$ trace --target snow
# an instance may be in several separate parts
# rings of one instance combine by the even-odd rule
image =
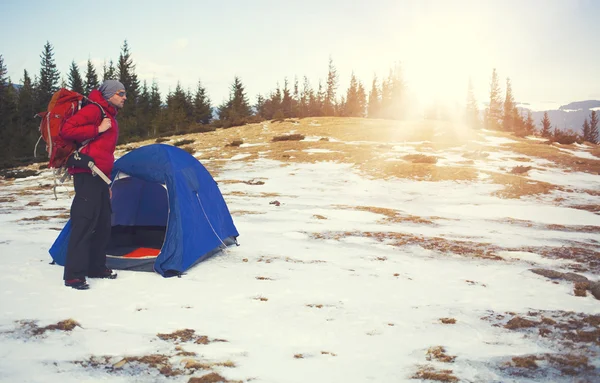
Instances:
[[[570,283],[555,284],[529,271],[532,266],[565,270],[571,261],[547,258],[534,252],[515,250],[499,251],[500,261],[441,254],[412,243],[399,247],[390,239],[380,241],[364,233],[375,232],[464,241],[506,247],[545,246],[560,247],[575,242],[592,244],[600,242],[600,232],[558,231],[544,225],[583,225],[600,227],[600,215],[553,203],[557,197],[568,198],[575,204],[600,204],[600,197],[580,192],[555,191],[549,195],[506,200],[493,195],[503,186],[491,183],[484,174],[475,182],[431,182],[402,179],[379,180],[365,177],[348,164],[330,162],[286,164],[262,158],[251,163],[239,161],[250,154],[235,155],[215,180],[265,180],[264,185],[218,182],[240,234],[240,244],[191,268],[182,278],[165,279],[154,273],[120,271],[117,280],[91,280],[89,291],[76,291],[62,286],[62,267],[49,265],[48,249],[66,220],[55,218],[40,222],[22,219],[68,212],[73,189],[58,187],[58,200],[51,199],[49,189],[18,193],[51,182],[50,172],[0,185],[0,199],[15,197],[0,204],[0,245],[4,267],[0,281],[0,382],[188,382],[189,376],[164,377],[154,370],[138,373],[89,368],[72,362],[107,355],[114,364],[126,356],[165,354],[177,363],[173,343],[157,338],[157,334],[192,328],[197,334],[228,341],[206,344],[182,343],[183,350],[196,352],[202,360],[217,362],[233,361],[236,368],[214,367],[226,379],[259,382],[410,382],[417,365],[426,364],[425,353],[430,346],[442,345],[457,358],[450,368],[464,382],[510,381],[489,363],[503,357],[557,351],[520,333],[493,326],[480,319],[491,312],[524,312],[537,309],[600,313],[598,302],[592,297],[574,297]],[[551,168],[547,160],[531,157],[529,179],[583,189],[600,189],[600,176]],[[71,317],[82,325],[71,332],[51,331],[35,338],[24,333],[15,321],[36,320],[43,327]],[[500,148],[473,165],[482,171],[498,171],[522,163],[509,158],[524,157]],[[404,216],[414,216],[430,220],[431,224],[385,221],[386,215],[360,207],[392,208]],[[439,154],[442,166],[465,160],[454,150]],[[498,146],[514,140],[485,135],[486,145]],[[415,146],[396,143],[394,153],[413,153]],[[439,318],[456,318],[456,325],[441,325]],[[528,226],[511,224],[511,219],[528,221]],[[308,153],[326,153],[331,151],[313,148]],[[348,234],[335,240],[333,234]],[[257,214],[235,214],[243,210]]]
[[[577,157],[583,158],[590,159],[598,160],[599,158],[593,155],[589,152],[580,150],[581,151],[576,151],[563,148],[559,148],[559,150],[573,155]]]

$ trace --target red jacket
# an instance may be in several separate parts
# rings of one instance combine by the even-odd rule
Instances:
[[[101,105],[106,115],[111,121],[111,128],[99,135],[98,129],[102,119],[102,114],[97,105],[91,104],[87,105],[65,122],[60,132],[60,136],[65,139],[74,141],[81,143],[89,139],[92,139],[85,147],[81,149],[81,153],[87,154],[93,158],[96,166],[110,178],[114,162],[114,153],[117,143],[119,130],[116,119],[117,109],[106,101],[99,90],[93,90],[87,98]],[[68,173],[72,174],[92,171],[86,168],[70,168]]]

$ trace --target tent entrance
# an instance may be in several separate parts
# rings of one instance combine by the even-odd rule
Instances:
[[[163,245],[165,237],[169,210],[167,189],[161,184],[147,181],[141,179],[120,174],[112,186],[112,221],[111,236],[107,251],[107,264],[108,268],[122,269],[145,270],[152,271],[154,263]]]

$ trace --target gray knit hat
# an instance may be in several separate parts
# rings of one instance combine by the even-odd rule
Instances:
[[[125,89],[124,85],[120,82],[116,80],[106,80],[100,85],[99,90],[102,94],[105,99],[107,100],[109,99],[119,91],[124,90],[126,90]]]

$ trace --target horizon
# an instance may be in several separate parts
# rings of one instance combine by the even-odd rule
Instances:
[[[91,60],[101,81],[103,62],[118,61],[123,43],[127,41],[140,83],[156,80],[163,98],[180,83],[183,89],[194,92],[200,79],[215,107],[227,99],[234,76],[240,77],[250,103],[255,104],[257,94],[265,96],[286,81],[293,90],[295,75],[301,88],[304,75],[314,89],[326,81],[328,60],[332,59],[338,75],[337,97],[345,95],[353,72],[369,93],[375,74],[380,82],[396,64],[400,64],[410,97],[423,106],[439,103],[448,106],[465,103],[469,78],[473,81],[475,97],[480,105],[487,101],[492,68],[497,69],[503,94],[507,77],[511,79],[513,93],[516,103],[565,105],[575,101],[600,100],[600,75],[593,65],[600,60],[600,51],[591,49],[600,30],[592,15],[600,13],[600,4],[587,0],[530,1],[523,5],[514,1],[480,3],[466,0],[448,4],[437,0],[396,2],[384,0],[344,9],[339,0],[282,4],[266,0],[254,6],[239,2],[198,4],[185,1],[122,4],[111,15],[98,18],[97,31],[76,35],[73,30],[88,30],[90,22],[81,16],[103,11],[100,6],[79,4],[54,8],[37,0],[24,3],[9,0],[0,5],[3,14],[15,15],[27,13],[31,31],[17,39],[10,38],[22,25],[19,18],[10,18],[0,26],[0,53],[13,83],[19,83],[26,69],[33,79],[38,73],[40,57],[46,40],[52,45],[56,66],[65,80],[72,60],[84,76],[87,59]],[[68,19],[69,29],[49,28],[47,20]],[[186,10],[167,20],[164,15],[180,5]],[[178,20],[176,28],[156,27],[172,19]]]

